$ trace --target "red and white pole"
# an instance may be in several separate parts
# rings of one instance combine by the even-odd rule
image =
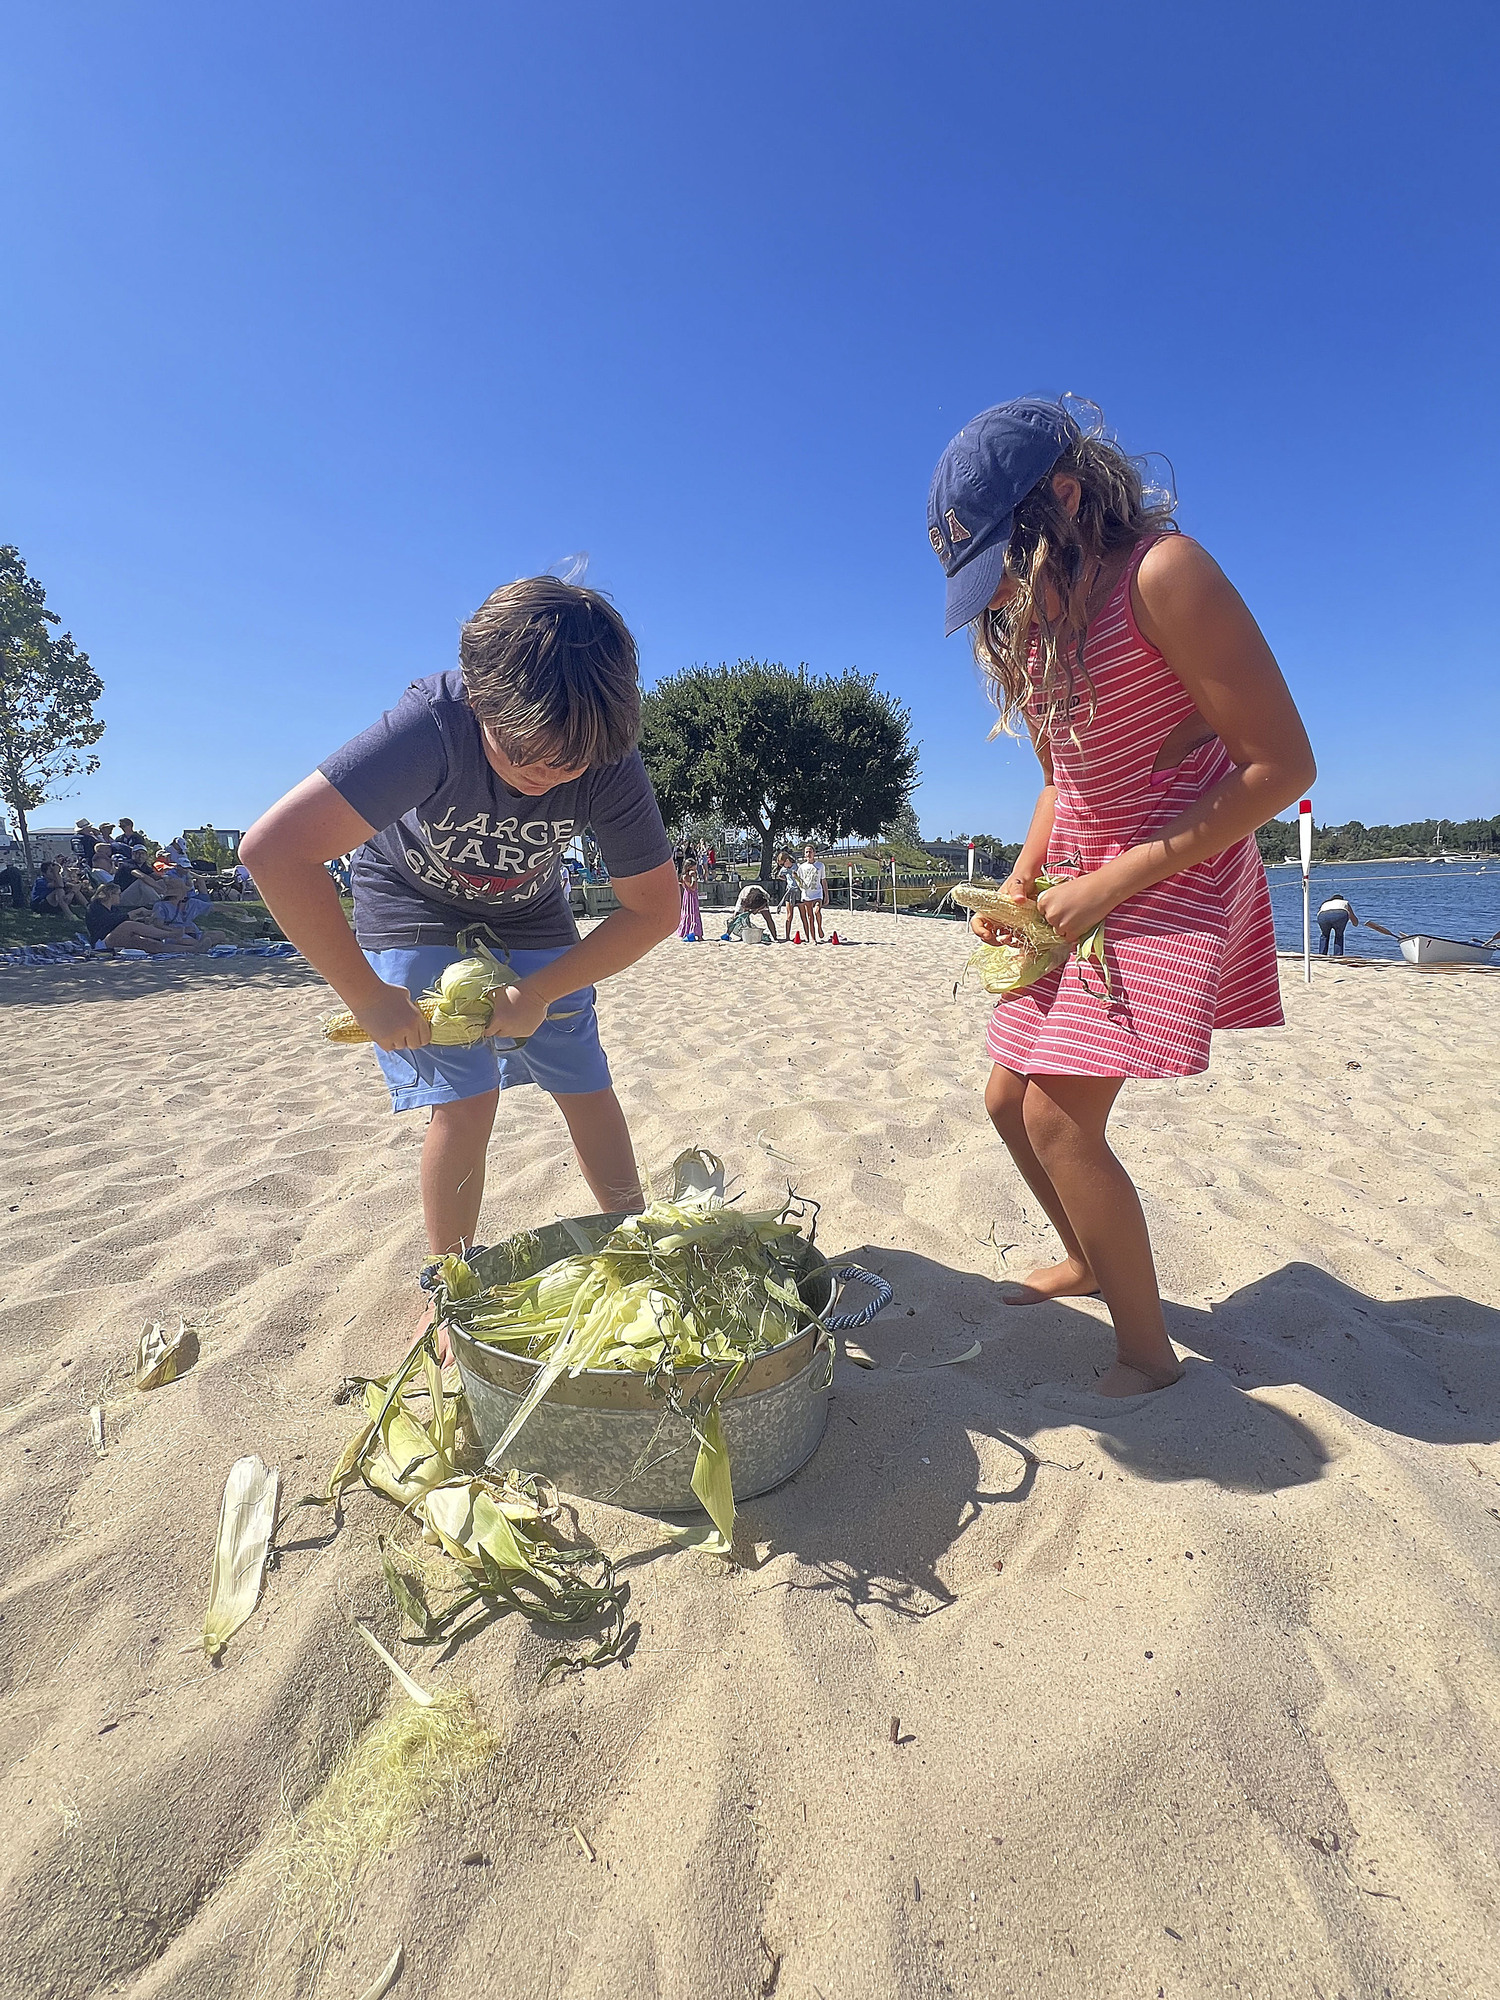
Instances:
[[[1303,892],[1305,981],[1310,984],[1312,979],[1310,929],[1310,888],[1309,883],[1313,826],[1311,801],[1303,799],[1299,807],[1299,837]]]
[[[971,883],[974,879],[975,865],[975,841],[971,838],[968,843],[967,855],[968,869],[968,879]]]

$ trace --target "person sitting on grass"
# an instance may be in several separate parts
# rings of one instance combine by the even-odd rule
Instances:
[[[190,945],[195,949],[227,941],[223,932],[203,933],[195,919],[211,906],[208,900],[195,893],[187,883],[171,877],[162,877],[158,879],[159,896],[152,909],[151,922]]]
[[[110,950],[139,949],[153,956],[187,950],[197,952],[207,948],[204,944],[194,943],[155,923],[120,908],[120,891],[111,880],[96,890],[84,914],[85,925],[92,942],[106,944]]]
[[[58,862],[49,860],[44,862],[32,885],[29,901],[32,914],[59,916],[75,922],[83,920],[85,902],[78,892],[69,885]]]

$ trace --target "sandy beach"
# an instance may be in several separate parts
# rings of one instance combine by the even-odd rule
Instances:
[[[357,1492],[339,1533],[310,1512],[286,1522],[260,1607],[213,1669],[196,1650],[224,1476],[250,1450],[280,1469],[286,1500],[318,1485],[352,1429],[336,1385],[394,1360],[414,1321],[420,1116],[392,1118],[371,1055],[320,1043],[327,989],[299,962],[0,970],[6,1068],[0,1297],[5,1555],[0,1595],[4,1995],[191,2000],[314,1993],[358,1999],[402,1943],[398,1995],[434,2000],[868,2000],[1040,1995],[1052,2000],[1475,2000],[1496,1990],[1500,1737],[1495,1648],[1500,1509],[1497,978],[1376,963],[1282,963],[1289,1027],[1219,1039],[1207,1077],[1129,1087],[1115,1143],[1142,1188],[1186,1379],[1163,1395],[1111,1406],[1090,1389],[1113,1349],[1099,1302],[1004,1308],[996,1281],[1050,1254],[1050,1237],[982,1114],[984,995],[954,986],[966,952],[957,926],[868,916],[848,920],[858,950],[664,945],[600,993],[601,1026],[643,1164],[658,1172],[695,1144],[719,1153],[758,1206],[795,1185],[822,1203],[819,1244],[887,1276],[896,1300],[859,1338],[877,1367],[839,1362],[826,1442],[797,1478],[740,1510],[737,1568],[664,1546],[657,1523],[597,1505],[579,1519],[629,1576],[640,1639],[629,1662],[537,1687],[550,1638],[509,1616],[447,1656],[402,1654],[428,1683],[469,1687],[502,1748],[464,1794],[370,1864],[320,1969],[276,1919],[275,1844],[354,1736],[401,1697],[349,1629],[355,1618],[397,1643],[374,1543],[395,1510]],[[525,1089],[501,1106],[482,1227],[486,1239],[592,1206],[550,1100]],[[142,1323],[184,1316],[201,1326],[201,1360],[182,1380],[143,1396],[128,1373]]]

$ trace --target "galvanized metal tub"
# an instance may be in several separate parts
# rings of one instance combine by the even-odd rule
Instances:
[[[634,1372],[591,1370],[560,1378],[532,1412],[514,1443],[517,1465],[542,1474],[567,1493],[647,1512],[702,1511],[690,1484],[698,1447],[686,1423],[651,1397],[641,1376]],[[825,1430],[833,1366],[832,1338],[810,1318],[794,1339],[754,1359],[720,1405],[736,1500],[744,1500],[781,1484],[811,1458]],[[451,1324],[447,1328],[474,1421],[486,1450],[499,1441],[543,1364],[486,1344]],[[800,1246],[797,1286],[806,1304],[827,1318],[838,1290],[834,1271],[812,1244]],[[533,1270],[577,1254],[580,1246],[567,1225],[555,1223],[536,1232],[540,1247]],[[516,1274],[505,1245],[477,1254],[470,1262],[483,1285],[507,1282]],[[570,1227],[597,1244],[625,1217],[616,1214],[574,1218]],[[707,1394],[727,1370],[706,1368],[680,1379],[684,1395]]]

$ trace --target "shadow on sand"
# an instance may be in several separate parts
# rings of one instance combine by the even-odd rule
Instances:
[[[807,1467],[783,1488],[744,1505],[744,1540],[798,1556],[803,1571],[789,1587],[829,1593],[862,1618],[871,1607],[923,1619],[954,1600],[938,1573],[947,1552],[986,1506],[1024,1502],[1049,1464],[1075,1468],[1081,1455],[1077,1437],[1049,1435],[1080,1427],[1125,1472],[1154,1482],[1204,1480],[1230,1491],[1263,1494],[1314,1482],[1344,1449],[1345,1420],[1434,1443],[1489,1443],[1500,1436],[1500,1312],[1454,1296],[1380,1303],[1309,1264],[1289,1264],[1209,1309],[1168,1305],[1171,1334],[1191,1354],[1181,1383],[1157,1395],[1112,1402],[1090,1388],[1114,1354],[1108,1319],[1068,1302],[1022,1308],[1001,1305],[996,1284],[909,1252],[868,1247],[851,1255],[892,1282],[896,1301],[858,1337],[880,1365],[870,1372],[840,1361],[825,1443]],[[949,1368],[931,1364],[981,1340],[981,1357]]]

